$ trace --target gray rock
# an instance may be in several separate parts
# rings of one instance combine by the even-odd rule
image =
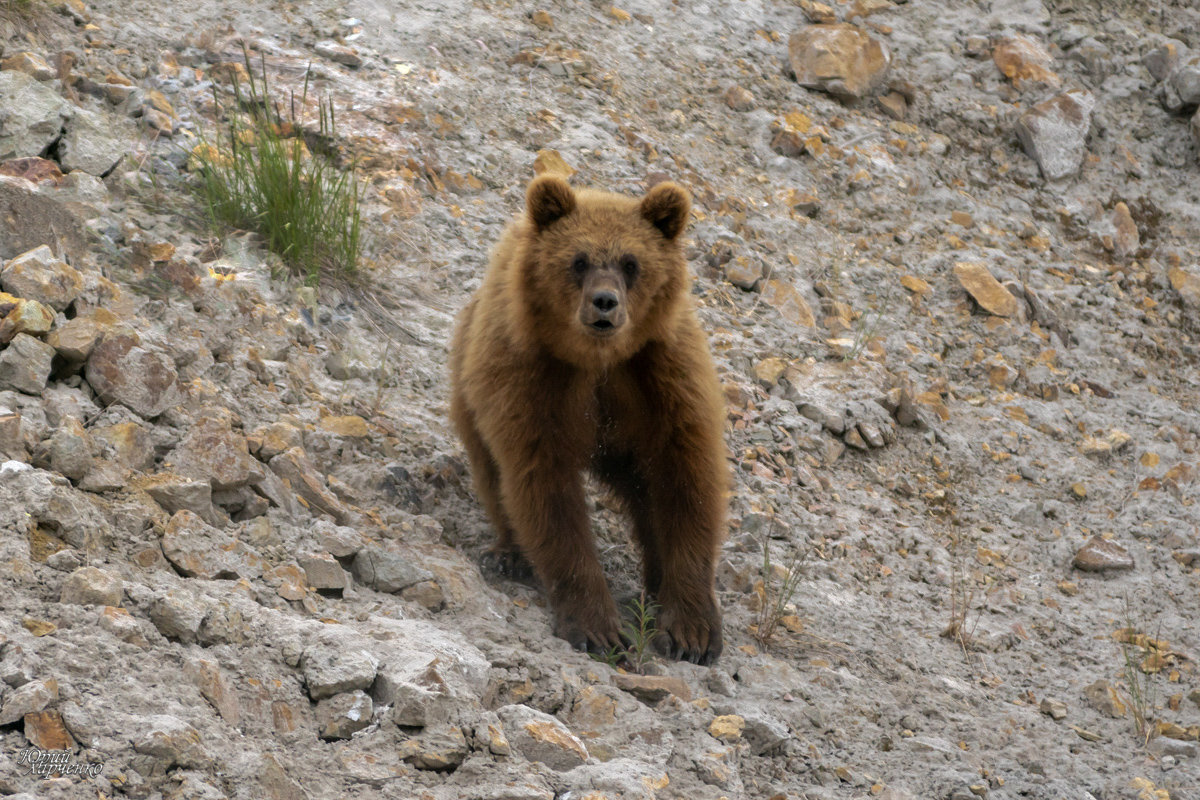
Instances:
[[[83,283],[80,275],[76,270],[54,255],[48,246],[42,245],[10,259],[0,271],[0,284],[6,292],[22,298],[39,302],[51,307],[56,311],[62,311],[67,308],[80,292]]]
[[[0,681],[12,688],[17,688],[33,681],[43,668],[42,658],[33,650],[25,647],[15,642],[9,642],[0,649],[3,654],[0,664]]]
[[[88,359],[85,373],[88,382],[104,404],[120,403],[144,418],[155,418],[178,401],[179,395],[176,372],[172,361],[167,356],[141,347],[135,334],[121,332],[110,332],[94,347]]]
[[[49,468],[76,482],[85,477],[93,467],[95,447],[92,438],[75,417],[66,417],[50,438],[43,442],[35,449],[34,458],[35,465]]]
[[[183,478],[171,479],[169,478],[147,487],[146,491],[163,509],[172,514],[183,510],[190,511],[212,525],[217,525],[217,520],[212,501],[212,488],[208,481]]]
[[[103,514],[101,504],[85,493],[76,490],[64,479],[41,470],[27,469],[15,473],[6,471],[4,480],[0,482],[0,529],[21,530],[32,520],[77,550],[92,552],[109,546],[113,530]]]
[[[486,747],[493,755],[506,756],[511,754],[511,747],[503,731],[503,726],[495,712],[488,711],[483,713],[473,728],[473,734],[478,748]]]
[[[29,457],[22,434],[21,414],[5,406],[0,406],[0,460],[16,459],[23,462]]]
[[[312,507],[328,514],[341,523],[352,518],[343,504],[327,489],[323,478],[301,448],[294,447],[271,459],[269,465],[273,473]],[[286,508],[287,500],[275,498],[278,492],[266,495],[276,504]]]
[[[207,607],[196,593],[183,589],[176,589],[154,599],[149,605],[148,612],[151,621],[164,637],[184,643],[195,643],[198,639],[198,634],[207,613]]]
[[[61,245],[67,253],[82,253],[88,245],[81,220],[95,215],[79,210],[78,206],[60,197],[61,191],[44,192],[29,181],[22,178],[0,175],[0,258],[9,258],[44,244]]]
[[[15,158],[39,156],[60,136],[64,125],[74,114],[75,108],[48,85],[39,82],[31,76],[15,70],[0,71],[0,97],[4,98],[4,122],[0,129],[0,161]]]
[[[154,466],[156,455],[154,441],[149,429],[136,422],[123,422],[91,429],[94,439],[103,443],[107,448],[111,448],[111,454],[121,466],[138,471],[146,471]]]
[[[1169,757],[1194,759],[1200,756],[1200,746],[1197,742],[1180,740],[1160,736],[1153,739],[1147,746],[1148,750],[1159,757]]]
[[[339,694],[320,700],[317,704],[315,714],[320,738],[330,740],[350,738],[354,733],[367,727],[372,722],[373,704],[371,698],[361,690]]]
[[[359,551],[351,565],[352,572],[357,579],[376,590],[386,592],[397,592],[422,581],[430,580],[434,577],[429,571],[415,565],[399,554],[372,546]]]
[[[505,733],[513,751],[530,761],[540,762],[553,769],[560,771],[570,770],[585,763],[590,756],[582,741],[571,732],[564,724],[554,717],[525,705],[507,705],[496,711],[504,726]]]
[[[22,333],[16,335],[6,348],[0,352],[0,390],[11,389],[33,395],[40,394],[45,388],[51,371],[54,349],[43,342],[27,334]]]
[[[465,759],[469,751],[464,734],[459,727],[446,725],[424,732],[419,736],[401,743],[398,752],[402,758],[418,769],[445,772],[457,768]]]
[[[1167,110],[1176,113],[1197,107],[1200,103],[1200,53],[1181,59],[1165,78],[1162,85],[1163,105]]]
[[[1183,42],[1173,39],[1165,39],[1148,50],[1142,57],[1142,62],[1155,80],[1162,81],[1177,65],[1181,57],[1187,53],[1187,47]]]
[[[1016,122],[1016,133],[1026,153],[1037,162],[1043,176],[1048,180],[1055,180],[1073,175],[1080,169],[1086,152],[1086,139],[1091,125],[1091,112],[1096,102],[1090,93],[1080,90],[1070,90],[1035,105]]]
[[[1192,116],[1189,124],[1189,128],[1197,149],[1200,150],[1200,109]]]
[[[206,523],[196,513],[182,509],[171,517],[160,543],[163,554],[182,575],[210,580],[217,579],[234,579],[240,577],[255,577],[262,572],[262,557],[245,545]]]
[[[57,682],[53,679],[47,679],[27,682],[5,696],[3,704],[0,708],[0,726],[11,724],[20,720],[27,714],[41,711],[53,702],[57,701],[59,692]]]
[[[129,142],[135,138],[135,131],[131,123],[121,117],[78,108],[74,116],[66,125],[66,132],[60,145],[61,163],[68,170],[81,170],[97,177],[104,177],[112,171],[129,150]]]
[[[178,446],[167,459],[180,474],[200,480],[209,480],[214,491],[228,490],[238,488],[261,479],[263,472],[262,464],[249,454],[245,437],[233,431],[228,416],[206,416],[195,423]]]
[[[572,797],[598,796],[628,800],[649,800],[658,796],[650,787],[663,784],[667,775],[664,764],[651,762],[645,759],[625,757],[609,759],[599,764],[588,764],[577,767],[558,777],[572,791],[566,792]],[[717,797],[726,793],[709,794],[697,791],[692,797]]]
[[[397,725],[421,727],[447,721],[460,712],[478,708],[481,696],[488,686],[490,664],[477,648],[429,623],[414,620],[388,621],[385,633],[389,645],[379,653],[381,660],[371,692],[376,704],[393,706],[392,719]]]
[[[73,418],[78,421],[87,420],[97,416],[101,410],[86,394],[79,389],[66,386],[62,384],[55,384],[48,387],[43,394],[43,406],[48,424],[56,428],[62,426],[68,418]]]
[[[317,590],[325,590],[340,591],[346,589],[346,575],[344,570],[338,562],[328,552],[300,554],[297,559],[298,563],[305,572],[308,585]]]
[[[758,712],[746,712],[743,716],[745,723],[742,736],[750,744],[752,751],[757,755],[773,752],[789,739],[790,733],[787,724],[771,716]]]
[[[354,68],[362,66],[362,59],[355,49],[330,40],[321,40],[314,45],[314,50],[320,55],[333,61]]]
[[[338,351],[329,354],[325,359],[325,366],[330,375],[337,380],[343,381],[355,378],[364,379],[369,377],[375,372],[372,368],[360,360],[352,358],[348,353]]]
[[[329,638],[310,645],[302,654],[301,665],[309,695],[315,701],[341,693],[368,689],[375,681],[379,660],[362,646],[366,643],[351,635],[338,636],[331,633]]]
[[[167,768],[177,766],[185,768],[201,768],[210,762],[202,744],[200,734],[194,727],[176,717],[168,715],[153,715],[140,721],[139,730],[144,731],[133,741],[133,747],[136,752],[152,756],[159,760]]]
[[[89,566],[77,570],[67,578],[60,595],[60,602],[70,604],[85,605],[120,606],[123,594],[123,583],[119,576],[98,568]]]

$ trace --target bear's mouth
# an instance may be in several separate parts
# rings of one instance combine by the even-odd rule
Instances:
[[[620,326],[615,325],[612,321],[605,319],[600,319],[592,322],[586,326],[590,334],[598,338],[607,338],[616,334]]]

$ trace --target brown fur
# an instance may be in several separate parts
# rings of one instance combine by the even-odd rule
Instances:
[[[723,399],[707,343],[694,313],[680,237],[691,209],[687,192],[672,183],[660,184],[639,200],[602,192],[572,189],[559,177],[542,176],[529,184],[526,213],[511,222],[495,249],[483,284],[461,314],[451,353],[453,394],[451,416],[469,454],[477,491],[497,531],[495,553],[527,557],[550,594],[557,633],[577,647],[601,651],[621,645],[620,620],[597,558],[586,511],[582,472],[587,468],[615,491],[628,510],[642,552],[645,588],[659,606],[660,645],[676,658],[711,664],[722,650],[721,618],[713,587],[716,554],[723,537],[727,478]]]

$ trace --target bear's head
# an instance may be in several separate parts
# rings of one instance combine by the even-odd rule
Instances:
[[[548,175],[537,178],[528,186],[525,231],[516,280],[522,311],[540,343],[561,359],[582,367],[601,369],[629,358],[649,341],[669,337],[687,294],[688,276],[682,249],[682,236],[690,213],[690,197],[684,189],[670,182],[658,184],[640,199],[591,190],[573,190],[562,177]]]

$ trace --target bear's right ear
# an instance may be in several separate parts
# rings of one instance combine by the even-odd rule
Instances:
[[[556,175],[544,175],[536,178],[531,182],[527,190],[527,209],[530,217],[539,232],[554,222],[572,213],[576,206],[576,199],[573,191],[564,179]]]

